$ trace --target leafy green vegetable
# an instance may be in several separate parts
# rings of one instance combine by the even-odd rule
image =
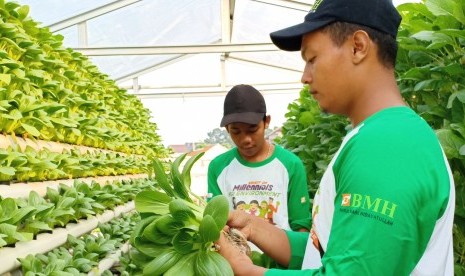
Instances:
[[[199,252],[195,260],[194,268],[197,275],[232,275],[234,274],[229,264],[219,253],[215,252],[206,253],[204,252]]]
[[[146,190],[148,191],[143,191],[137,194],[135,200],[135,206],[137,211],[143,213],[152,213],[162,215],[169,213],[169,203],[171,202],[172,198],[163,193],[156,191],[150,190]]]
[[[187,177],[194,163],[202,154],[192,157],[186,162],[181,173],[179,167],[186,155],[179,156],[170,166],[171,170],[170,174],[165,173],[163,164],[158,160],[153,161],[158,187],[165,193],[152,189],[143,191],[136,195],[135,203],[137,211],[147,216],[137,225],[131,242],[137,252],[135,263],[139,260],[141,255],[145,256],[144,260],[153,259],[148,263],[144,262],[143,275],[195,275],[196,270],[214,273],[197,275],[233,275],[232,270],[227,261],[215,251],[214,242],[218,240],[222,230],[226,224],[229,212],[229,205],[225,195],[217,196],[208,202],[192,194],[190,190],[190,176]]]
[[[229,210],[229,206],[228,201],[221,197],[213,197],[209,202],[205,208],[203,215],[206,216],[211,216],[216,224],[217,229],[222,230],[225,226],[227,222],[228,216],[229,213],[224,210]]]
[[[171,268],[180,261],[183,257],[183,255],[179,253],[175,250],[172,248],[170,248],[161,253],[154,259],[146,265],[143,271],[144,275],[161,275]]]

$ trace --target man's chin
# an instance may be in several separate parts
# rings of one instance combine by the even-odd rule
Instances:
[[[255,151],[251,149],[252,150],[241,150],[239,151],[242,156],[245,157],[249,157],[247,158],[254,157],[256,155]]]

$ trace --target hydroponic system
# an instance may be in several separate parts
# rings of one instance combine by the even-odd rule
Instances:
[[[83,48],[79,51],[64,46],[64,37],[41,25],[30,16],[29,6],[10,1],[0,1],[0,275],[170,275],[186,273],[193,275],[232,275],[231,268],[212,246],[226,222],[228,207],[221,197],[209,202],[191,192],[190,170],[201,154],[189,158],[184,154],[173,160],[158,133],[157,125],[151,121],[152,116],[141,100],[150,94],[133,79],[130,88],[127,82],[121,85],[101,70],[87,57],[104,50]],[[436,131],[451,165],[455,180],[457,197],[454,232],[455,275],[465,275],[465,130],[464,117],[465,89],[463,84],[465,73],[465,0],[428,0],[421,3],[400,5],[398,9],[404,17],[398,37],[399,51],[396,73],[404,98]],[[295,151],[305,163],[309,180],[309,192],[312,198],[322,173],[345,133],[346,121],[340,117],[323,115],[301,84],[278,81],[272,89],[260,80],[255,86],[268,87],[270,91],[293,91],[297,100],[289,103],[287,119],[283,126],[283,136],[275,142]],[[281,57],[282,67],[267,62],[269,56],[262,56],[261,61],[248,59],[251,52],[277,51],[270,43],[235,44],[230,41],[234,6],[246,1],[221,1],[223,43],[188,48],[164,47],[157,48],[113,49],[113,54],[127,50],[129,54],[158,54],[221,53],[222,62],[227,59],[279,68],[294,77],[301,73]],[[302,12],[312,6],[304,1],[278,0],[249,1],[264,2],[271,6],[286,6]],[[229,85],[223,76],[218,88],[199,85],[189,89],[203,96],[225,92]],[[133,4],[138,0],[111,1],[108,5]],[[165,65],[182,58],[170,56]],[[149,92],[155,87],[144,87]]]
[[[102,73],[83,55],[63,47],[61,36],[52,34],[48,29],[39,27],[37,23],[28,16],[29,8],[16,3],[2,1],[0,5],[1,15],[0,61],[2,70],[0,74],[1,91],[0,96],[1,127],[0,144],[0,213],[0,274],[9,273],[22,269],[23,273],[46,274],[61,272],[74,274],[106,271],[128,247],[128,239],[138,218],[134,211],[134,197],[140,191],[153,184],[149,178],[151,158],[167,156],[167,151],[160,143],[160,138],[156,133],[156,125],[149,123],[149,114],[136,97],[128,94]]]

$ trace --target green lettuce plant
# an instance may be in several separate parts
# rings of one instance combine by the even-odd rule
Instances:
[[[28,198],[16,198],[15,201],[19,208],[22,210],[34,209],[32,213],[31,211],[31,216],[28,216],[19,226],[21,231],[32,233],[35,238],[37,234],[44,232],[51,232],[52,228],[45,222],[52,212],[54,208],[53,203],[48,202],[43,198],[35,191],[30,191]]]
[[[180,173],[179,168],[186,154],[180,156],[172,164],[170,173],[166,174],[162,163],[157,158],[152,162],[158,186],[162,191],[153,189],[137,193],[135,201],[136,209],[141,215],[142,219],[136,227],[130,242],[135,247],[130,256],[141,269],[143,275],[233,275],[230,265],[215,249],[214,242],[218,240],[222,230],[226,224],[229,212],[229,205],[225,196],[216,196],[207,203],[202,199],[192,194],[190,190],[190,171],[195,161],[204,154],[200,153],[187,161]]]
[[[17,226],[24,222],[27,218],[32,216],[36,208],[31,207],[19,208],[18,207],[14,199],[10,198],[6,198],[4,199],[0,198],[0,247],[7,245],[12,245],[19,241],[28,241],[33,239],[33,234],[31,233],[20,231]]]
[[[140,219],[139,215],[134,214],[132,215],[125,215],[121,218],[118,218],[104,224],[99,224],[99,228],[93,230],[92,232],[81,237],[75,237],[68,234],[67,243],[44,254],[38,254],[34,255],[30,254],[23,258],[19,258],[23,275],[63,275],[70,276],[75,275],[100,274],[98,270],[98,263],[103,259],[121,247],[129,238],[134,228],[134,223]]]

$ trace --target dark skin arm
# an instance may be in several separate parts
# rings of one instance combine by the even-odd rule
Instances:
[[[230,227],[235,228],[241,231],[249,241],[253,243],[269,256],[285,267],[289,264],[291,252],[289,242],[286,233],[282,230],[260,218],[248,214],[242,211],[232,211],[229,216],[226,230]],[[235,275],[245,275],[249,276],[258,275],[263,275],[267,269],[254,265],[251,260],[247,255],[240,253],[239,249],[235,247],[229,242],[228,243],[223,233],[217,243],[220,247],[219,253],[228,260],[233,270]]]

